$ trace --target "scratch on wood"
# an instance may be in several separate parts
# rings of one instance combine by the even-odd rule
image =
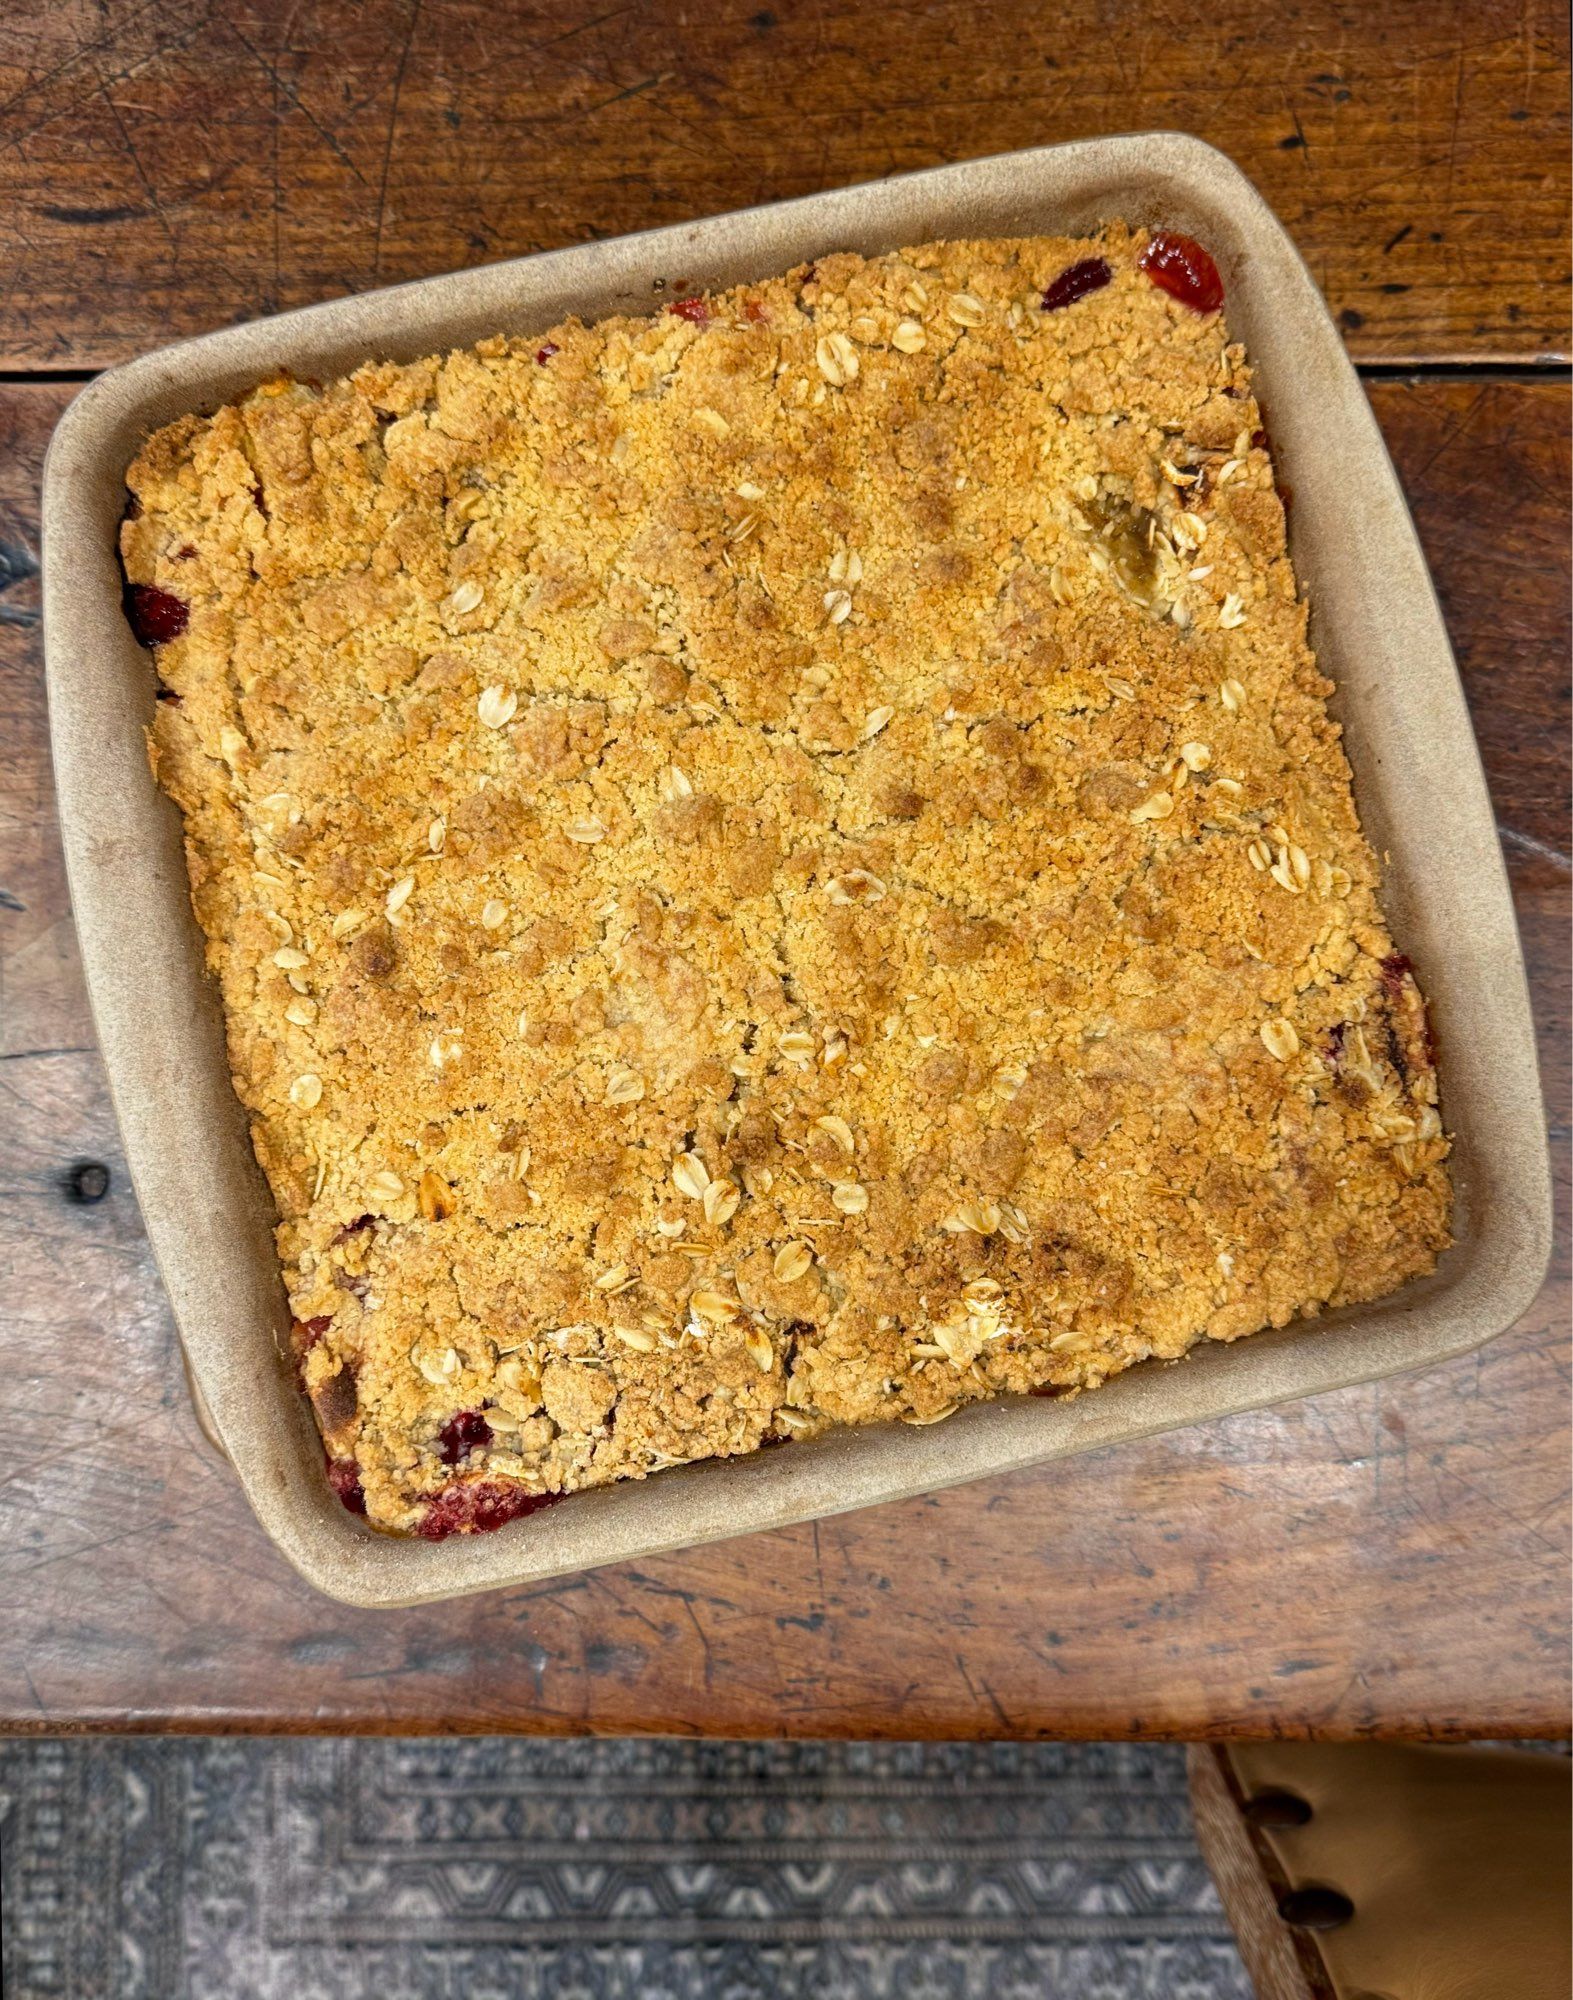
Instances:
[[[146,214],[146,210],[136,205],[75,207],[55,204],[42,204],[37,212],[46,218],[70,225],[98,225],[138,219]]]
[[[372,264],[372,274],[374,281],[380,274],[389,176],[401,94],[423,0],[411,0],[405,34],[393,80],[388,125],[378,185]]]

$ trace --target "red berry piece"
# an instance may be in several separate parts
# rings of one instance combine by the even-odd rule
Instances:
[[[179,637],[188,628],[189,608],[185,602],[154,585],[130,584],[126,593],[126,613],[135,637],[144,646],[160,645]]]
[[[1044,291],[1041,302],[1042,310],[1049,312],[1063,309],[1109,284],[1113,275],[1110,265],[1103,258],[1091,258],[1074,263],[1061,272]]]
[[[332,1315],[320,1315],[303,1321],[292,1318],[290,1329],[290,1351],[295,1367],[299,1387],[303,1393],[308,1393],[305,1376],[306,1359],[319,1344],[332,1322]]]
[[[482,1533],[495,1531],[511,1521],[550,1506],[565,1496],[554,1494],[531,1494],[511,1486],[486,1481],[451,1485],[434,1499],[417,1529],[422,1538],[437,1541],[456,1533]]]
[[[456,1466],[474,1450],[489,1445],[494,1437],[491,1427],[480,1411],[462,1411],[448,1418],[442,1425],[438,1435],[439,1450],[443,1463]]]
[[[538,365],[546,366],[549,362],[560,350],[557,343],[547,340],[535,352],[535,359]]]
[[[1225,295],[1218,269],[1210,254],[1194,239],[1177,233],[1160,231],[1153,235],[1139,260],[1139,266],[1157,287],[1190,309],[1203,314],[1218,310]]]
[[[670,303],[666,308],[667,313],[685,320],[701,328],[708,324],[710,317],[709,309],[706,301],[702,296],[694,295]]]
[[[1412,977],[1412,962],[1406,954],[1392,953],[1380,962],[1380,976],[1383,987],[1395,999],[1402,993],[1406,984]]]
[[[754,324],[767,324],[769,316],[766,308],[760,300],[749,298],[744,303],[744,315],[746,320]]]
[[[326,1462],[327,1477],[331,1486],[345,1508],[352,1513],[364,1515],[367,1509],[357,1462],[330,1458]]]

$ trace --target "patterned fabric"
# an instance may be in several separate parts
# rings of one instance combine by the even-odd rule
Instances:
[[[1152,1746],[446,1741],[53,1741],[0,1743],[0,1827],[6,2000],[768,2000],[1249,2000],[1249,1987],[1192,1835],[1181,1752]]]

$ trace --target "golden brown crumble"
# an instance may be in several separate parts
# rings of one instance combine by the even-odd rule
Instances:
[[[234,1079],[281,1212],[277,1237],[305,1375],[339,1474],[381,1528],[417,1529],[442,1491],[558,1493],[853,1421],[934,1422],[966,1399],[1094,1385],[1132,1363],[1384,1293],[1429,1267],[1448,1239],[1449,1189],[1422,1001],[1388,934],[1292,571],[1248,370],[1220,315],[1191,313],[1136,268],[1145,236],[1114,226],[1094,238],[939,243],[870,261],[848,254],[691,305],[358,373],[324,388],[274,379],[239,405],[160,430],[129,471],[126,573],[189,604],[189,629],[160,649],[154,768],[184,811],[193,899],[225,1001]],[[1105,257],[1113,282],[1051,313],[1039,296],[1070,263]]]

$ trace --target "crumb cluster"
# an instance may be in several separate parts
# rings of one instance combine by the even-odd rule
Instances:
[[[159,652],[154,768],[184,812],[193,901],[225,1003],[232,1069],[273,1194],[299,1358],[341,1492],[395,1532],[485,1526],[547,1496],[854,1422],[934,1423],[976,1397],[1089,1388],[1126,1366],[1387,1292],[1430,1266],[1449,1238],[1446,1152],[1422,1000],[1388,933],[1292,570],[1250,373],[1219,312],[1192,312],[1137,266],[1146,236],[1114,226],[1091,238],[936,243],[871,260],[848,254],[719,295],[315,384],[275,379],[238,404],[161,429],[128,472],[127,578],[188,612]],[[1101,260],[1108,282],[1053,286]]]

